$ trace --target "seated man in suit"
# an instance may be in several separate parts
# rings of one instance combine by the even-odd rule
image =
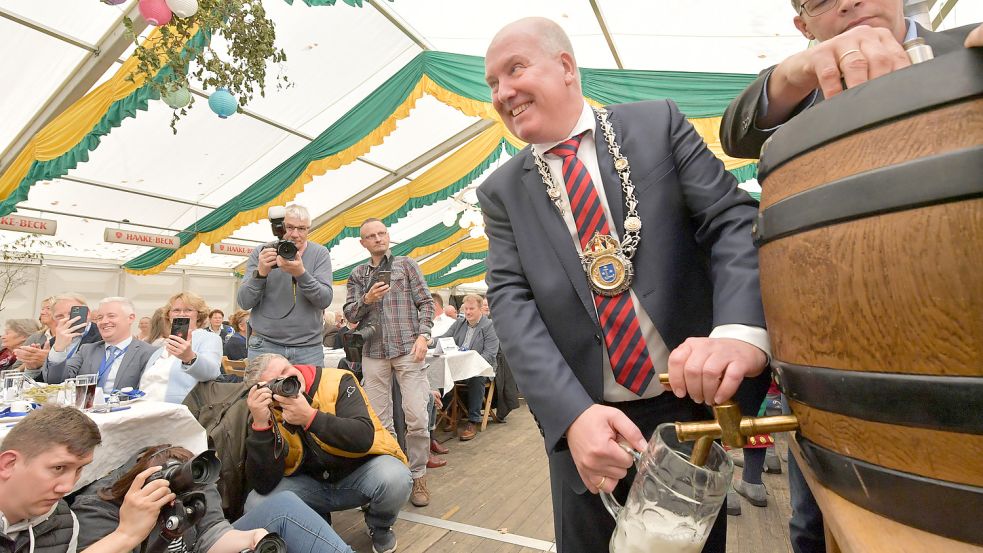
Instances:
[[[749,87],[730,104],[721,121],[720,135],[723,148],[728,155],[741,158],[757,158],[765,140],[787,121],[824,98],[829,98],[843,91],[843,83],[848,88],[908,66],[910,62],[902,44],[916,38],[922,38],[937,56],[965,47],[983,46],[983,25],[972,24],[940,32],[929,31],[910,18],[904,18],[903,0],[869,0],[862,2],[841,2],[837,0],[790,0],[796,13],[793,23],[803,36],[820,44],[788,57],[777,65],[765,69]]]
[[[465,318],[456,320],[442,337],[453,337],[461,350],[475,350],[492,366],[496,365],[499,346],[499,340],[490,319],[481,313],[482,297],[471,293],[464,298],[460,308]],[[468,421],[459,431],[459,440],[466,441],[473,439],[476,435],[476,425],[481,422],[481,411],[484,395],[484,385],[489,380],[485,377],[477,376],[467,380],[468,392]]]
[[[51,323],[51,337],[39,345],[30,340],[17,350],[18,358],[21,362],[26,375],[39,381],[43,381],[42,369],[55,339],[54,328],[59,322],[69,319],[70,312],[73,307],[83,307],[88,309],[87,301],[81,294],[69,292],[57,295],[49,299]],[[101,341],[102,339],[96,325],[91,322],[91,314],[83,321],[76,321],[73,326],[77,332],[68,347],[68,357],[74,355],[81,345]]]
[[[81,374],[97,374],[99,386],[105,391],[127,387],[138,388],[145,366],[156,348],[132,336],[132,327],[135,320],[134,308],[129,299],[122,297],[108,297],[101,300],[94,318],[103,341],[79,346],[77,354],[69,356],[71,343],[80,333],[79,327],[67,319],[60,320],[55,329],[55,340],[42,372],[47,383],[58,383]]]

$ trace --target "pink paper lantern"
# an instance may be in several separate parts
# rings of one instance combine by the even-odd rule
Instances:
[[[171,19],[172,13],[164,0],[140,0],[139,5],[139,11],[142,17],[150,24],[156,26],[162,26],[167,24]]]

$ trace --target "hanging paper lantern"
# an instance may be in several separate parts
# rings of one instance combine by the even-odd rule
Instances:
[[[213,112],[217,114],[220,118],[227,118],[236,112],[238,107],[238,103],[235,97],[225,88],[218,88],[209,98],[208,103]]]
[[[127,1],[125,0],[102,0],[103,3],[109,5],[113,5],[113,6],[121,4]]]
[[[198,4],[197,0],[165,0],[167,5],[174,15],[180,18],[185,18],[193,16],[198,10]]]
[[[182,84],[183,85],[175,85],[161,95],[161,99],[172,109],[179,109],[185,107],[190,103],[191,97],[190,91],[186,85]]]
[[[141,15],[147,23],[156,26],[163,26],[170,22],[172,15],[171,11],[164,0],[139,0],[139,11]]]
[[[455,225],[457,221],[457,212],[454,208],[449,208],[445,213],[442,220],[443,224],[448,227],[451,227]]]
[[[485,231],[484,226],[476,225],[469,230],[469,234],[470,238],[475,239],[485,236]]]

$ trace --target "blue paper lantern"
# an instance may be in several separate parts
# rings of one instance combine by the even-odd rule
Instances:
[[[235,113],[238,107],[238,100],[225,88],[218,88],[209,98],[208,102],[210,109],[220,117],[224,119]]]

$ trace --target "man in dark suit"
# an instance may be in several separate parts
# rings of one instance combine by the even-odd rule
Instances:
[[[69,347],[73,339],[80,331],[68,319],[59,321],[55,329],[55,340],[42,372],[46,382],[54,384],[79,375],[98,374],[98,385],[105,391],[128,387],[139,388],[140,379],[149,359],[156,348],[132,336],[132,326],[135,321],[134,308],[129,299],[121,297],[109,297],[102,300],[94,318],[103,341],[81,345],[75,355],[67,357]]]
[[[969,25],[941,32],[929,31],[914,21],[903,16],[903,0],[790,0],[797,14],[793,20],[796,27],[807,39],[820,41],[817,45],[787,58],[777,65],[765,69],[747,89],[731,103],[721,121],[720,133],[723,149],[730,156],[742,158],[757,158],[765,140],[787,121],[824,98],[829,98],[843,91],[843,82],[849,88],[911,64],[901,44],[919,37],[939,56],[965,46],[983,46],[983,26]]]
[[[555,532],[560,553],[606,551],[615,524],[595,494],[600,489],[624,498],[631,483],[632,458],[618,446],[621,439],[641,451],[659,423],[710,417],[705,405],[730,399],[746,377],[765,375],[768,345],[759,291],[757,256],[751,240],[751,224],[758,204],[743,191],[670,100],[619,105],[595,112],[583,99],[576,62],[567,35],[552,21],[534,17],[509,24],[496,35],[486,53],[486,78],[496,110],[512,133],[531,144],[482,183],[478,192],[489,238],[488,293],[496,329],[519,386],[542,427],[550,463]],[[726,516],[718,516],[704,551],[723,551],[726,544]],[[655,374],[668,371],[673,393],[664,393]]]
[[[482,314],[481,309],[482,297],[470,293],[462,299],[461,312],[465,316],[455,321],[442,337],[452,337],[461,350],[474,350],[491,365],[496,367],[499,341],[491,320]],[[481,421],[481,410],[484,397],[484,385],[489,380],[485,377],[478,376],[467,379],[466,383],[468,388],[468,422],[460,428],[458,436],[461,441],[467,441],[476,437],[478,425]]]

